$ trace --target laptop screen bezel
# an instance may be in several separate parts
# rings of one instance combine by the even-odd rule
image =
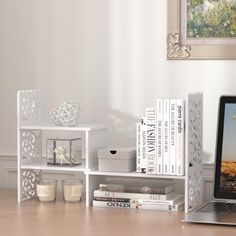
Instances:
[[[225,105],[228,104],[235,104],[236,107],[236,96],[221,96],[220,99],[219,103],[218,124],[217,141],[216,150],[215,157],[216,155],[215,170],[215,177],[214,192],[214,196],[215,198],[228,199],[236,199],[236,193],[220,192],[220,187],[221,167],[222,155],[223,139],[224,129],[225,109]],[[235,137],[236,139],[236,135],[235,133]]]

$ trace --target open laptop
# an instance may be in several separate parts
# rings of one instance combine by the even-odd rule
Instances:
[[[218,126],[217,134],[216,153],[215,173],[214,186],[214,200],[210,201],[199,208],[187,214],[183,220],[185,222],[204,223],[213,224],[236,225],[236,96],[222,96],[219,103]]]

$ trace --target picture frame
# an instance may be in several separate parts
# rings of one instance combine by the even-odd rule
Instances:
[[[205,59],[222,60],[224,59],[229,60],[236,59],[236,28],[232,28],[232,24],[230,25],[233,30],[229,31],[228,35],[222,35],[227,32],[222,33],[224,30],[224,25],[221,27],[223,30],[214,31],[214,27],[207,28],[205,24],[202,24],[198,22],[198,26],[194,28],[194,31],[192,31],[190,22],[189,11],[191,0],[167,0],[167,60],[178,60]],[[219,0],[204,0],[198,1],[196,0],[192,2],[202,2],[202,4],[211,3],[213,2],[214,4]],[[230,1],[236,6],[236,1],[232,0],[224,0],[225,2]],[[209,33],[209,37],[206,36],[208,32]],[[229,23],[227,21],[223,24]],[[222,17],[222,21],[224,20]],[[235,23],[236,25],[236,18]]]

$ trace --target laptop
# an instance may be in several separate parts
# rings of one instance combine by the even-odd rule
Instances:
[[[204,205],[185,215],[184,222],[199,223],[215,224],[230,225],[236,225],[236,96],[220,96],[219,106],[218,123],[217,131],[216,154],[214,184],[214,199],[204,204]]]

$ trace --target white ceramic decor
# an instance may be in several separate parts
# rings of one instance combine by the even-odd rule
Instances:
[[[66,102],[64,102],[55,108],[53,108],[49,114],[49,119],[57,125],[62,126],[75,126],[77,123],[79,118],[79,114],[80,108],[78,102],[70,101]]]

